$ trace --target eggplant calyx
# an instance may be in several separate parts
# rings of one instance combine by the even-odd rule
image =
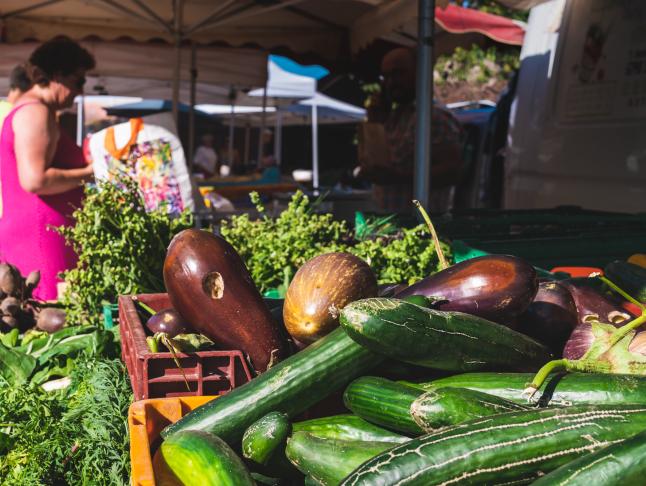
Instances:
[[[222,276],[219,272],[215,271],[213,272],[209,272],[204,278],[202,282],[203,289],[205,293],[215,300],[218,300],[222,298],[224,293],[224,280]]]

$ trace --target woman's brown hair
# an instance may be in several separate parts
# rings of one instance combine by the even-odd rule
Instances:
[[[75,41],[67,37],[58,37],[42,44],[33,51],[29,58],[28,65],[28,71],[33,83],[43,85],[48,85],[50,80],[56,75],[61,75],[66,76],[72,74],[80,69],[89,70],[95,68],[95,60],[91,53]]]

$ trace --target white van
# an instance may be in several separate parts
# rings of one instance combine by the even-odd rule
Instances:
[[[577,205],[587,209],[633,212],[646,211],[646,0],[553,0],[532,8],[521,56],[521,65],[515,99],[512,106],[505,164],[504,208],[541,208],[559,205]]]

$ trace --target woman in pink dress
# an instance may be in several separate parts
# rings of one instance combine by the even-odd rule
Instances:
[[[73,106],[74,97],[82,93],[86,72],[96,64],[92,55],[75,42],[66,38],[60,38],[41,45],[30,56],[27,68],[34,86],[21,96],[5,119],[0,136],[0,260],[13,264],[25,275],[34,270],[41,270],[41,280],[35,292],[36,297],[45,300],[57,299],[58,273],[75,266],[76,256],[61,236],[50,228],[72,224],[71,213],[81,205],[83,193],[82,184],[92,179],[92,167],[86,163],[81,150],[70,137],[60,130],[56,118],[56,111]]]

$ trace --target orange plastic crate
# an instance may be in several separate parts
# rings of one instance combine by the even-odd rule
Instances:
[[[177,355],[179,361],[189,383],[190,391],[186,387],[183,375],[170,352],[153,353],[148,349],[145,330],[135,306],[135,298],[156,311],[171,307],[167,293],[158,294],[142,294],[134,296],[119,296],[118,303],[122,358],[128,370],[134,394],[135,400],[181,396],[210,396],[221,395],[251,380],[252,376],[244,356],[240,350],[204,351]]]
[[[192,410],[217,397],[213,396],[188,396],[184,397],[149,399],[131,403],[128,414],[128,423],[130,438],[131,475],[131,486],[154,486],[155,482],[152,461],[152,457],[161,443],[160,432],[168,425],[177,421]]]

